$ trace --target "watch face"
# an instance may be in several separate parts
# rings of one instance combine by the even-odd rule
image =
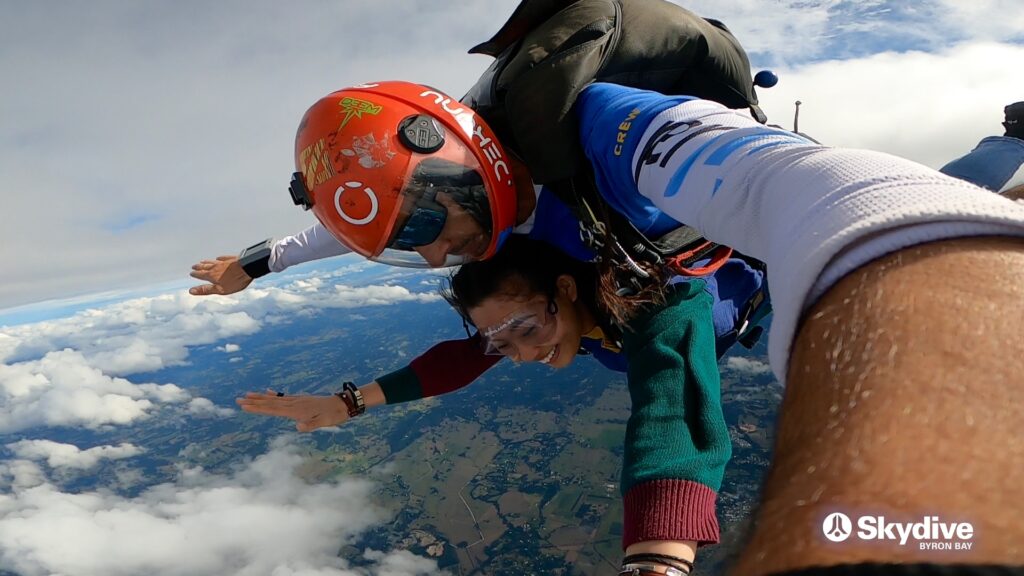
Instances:
[[[269,254],[270,249],[274,240],[268,238],[258,243],[248,247],[243,250],[240,255],[240,258],[243,258],[265,251]]]

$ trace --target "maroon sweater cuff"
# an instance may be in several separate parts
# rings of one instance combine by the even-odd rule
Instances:
[[[715,509],[717,495],[715,491],[700,483],[674,479],[660,479],[637,484],[624,495],[624,528],[622,545],[624,549],[637,542],[655,540],[695,540],[700,546],[719,542],[720,531]]]
[[[461,388],[469,384],[501,360],[503,356],[485,355],[479,341],[479,334],[471,338],[441,342],[411,362],[409,366],[418,379],[423,397],[429,397],[444,394]]]

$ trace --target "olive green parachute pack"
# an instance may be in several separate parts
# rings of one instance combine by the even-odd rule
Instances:
[[[758,105],[747,54],[723,23],[701,17],[677,5],[661,0],[523,0],[494,37],[469,51],[493,56],[495,60],[462,100],[485,119],[505,145],[525,162],[535,183],[546,185],[568,204],[580,220],[582,237],[596,249],[611,240],[614,254],[628,266],[639,259],[657,265],[668,264],[681,273],[704,274],[711,269],[691,270],[689,266],[719,250],[694,230],[684,226],[660,238],[647,238],[624,218],[608,208],[595,187],[592,171],[582,152],[577,118],[572,109],[580,93],[592,82],[608,82],[675,95],[690,95],[719,102],[731,108],[748,109],[762,124],[766,120]],[[605,228],[597,213],[610,220],[611,234]]]

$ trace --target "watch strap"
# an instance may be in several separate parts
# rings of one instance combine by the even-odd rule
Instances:
[[[242,251],[239,256],[238,262],[249,277],[255,279],[266,275],[270,273],[269,260],[274,242],[272,238],[268,238],[263,241],[247,248]]]
[[[365,413],[365,401],[361,392],[355,384],[351,382],[344,382],[342,390],[336,394],[346,405],[349,417],[354,417]]]

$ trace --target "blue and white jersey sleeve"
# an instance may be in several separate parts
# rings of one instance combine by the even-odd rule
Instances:
[[[970,153],[943,166],[940,171],[948,175],[959,178],[996,192],[1003,192],[1024,184],[1024,140],[1005,136],[991,136],[983,139]]]
[[[990,235],[1024,236],[1024,206],[905,159],[871,151],[834,149],[816,144],[793,133],[760,125],[747,115],[708,101],[661,97],[667,108],[648,95],[623,139],[628,146],[628,163],[614,152],[619,142],[597,133],[613,123],[599,118],[617,114],[622,123],[633,111],[617,104],[632,92],[651,94],[617,86],[593,85],[582,94],[581,127],[586,154],[602,178],[625,185],[671,217],[696,228],[709,240],[727,245],[767,263],[775,313],[768,349],[775,373],[784,380],[791,345],[801,313],[843,276],[876,258],[908,246],[941,239]]]
[[[610,207],[626,217],[637,229],[651,236],[657,236],[679,226],[679,222],[658,209],[649,199],[639,194],[630,166],[639,138],[647,124],[662,111],[693,98],[680,96],[670,97],[654,92],[628,88],[612,84],[598,83],[590,86],[580,96],[577,107],[582,129],[582,142],[587,156],[591,159],[598,188]]]

